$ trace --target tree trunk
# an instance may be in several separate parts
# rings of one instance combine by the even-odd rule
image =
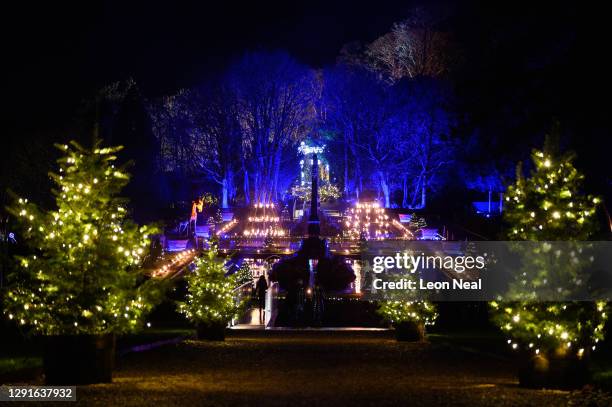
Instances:
[[[226,175],[226,177],[222,180],[222,208],[225,209],[229,208],[228,197],[228,184],[229,182]]]
[[[421,187],[422,178],[422,174],[420,174],[416,182],[410,205],[409,206],[410,209],[414,209],[417,207],[416,202],[418,195],[418,193]]]
[[[344,144],[344,181],[344,189],[343,187],[344,193],[344,197],[348,197],[349,192],[348,187],[348,179],[349,175],[348,170],[348,140],[345,133]]]
[[[360,167],[359,160],[355,160],[355,195],[357,200],[359,200],[360,196],[361,188],[361,169]]]
[[[426,190],[427,184],[425,180],[423,180],[421,194],[421,203],[419,208],[417,209],[421,209],[425,208],[426,204]]]
[[[274,176],[272,188],[272,193],[271,200],[278,200],[278,184],[280,171],[281,157],[281,150],[280,147],[275,155],[274,164]]]
[[[235,176],[233,172],[234,171],[230,169],[229,171],[228,169],[228,196],[229,204],[231,204],[235,202],[236,193]]]
[[[411,209],[423,209],[426,204],[426,197],[427,183],[426,176],[423,172],[419,176],[415,185],[414,191],[412,196],[411,203],[408,207]],[[420,205],[415,205],[419,195],[420,190]]]
[[[380,184],[381,188],[384,198],[384,207],[389,209],[390,205],[390,191],[388,183],[386,177],[382,171],[379,171]]]
[[[260,168],[259,168],[255,170],[254,175],[254,191],[253,200],[256,205],[261,202],[261,177]]]
[[[407,208],[408,206],[408,174],[404,175],[403,184],[403,193],[402,206],[403,208]]]
[[[245,167],[244,172],[243,190],[245,198],[245,202],[248,206],[250,203],[250,193],[249,178],[248,169],[247,171]]]

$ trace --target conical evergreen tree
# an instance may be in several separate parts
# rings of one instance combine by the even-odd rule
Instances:
[[[534,168],[529,178],[523,177],[521,165],[517,167],[517,182],[508,188],[504,218],[508,225],[507,236],[508,240],[529,241],[546,241],[551,243],[534,245],[532,252],[522,246],[521,256],[524,265],[515,272],[515,279],[511,282],[509,292],[511,298],[525,301],[506,303],[493,302],[494,314],[493,319],[510,338],[508,342],[513,348],[540,354],[555,353],[572,354],[582,357],[595,349],[597,342],[603,339],[607,310],[606,302],[551,302],[550,298],[555,294],[560,293],[586,282],[589,276],[589,260],[576,254],[580,251],[577,242],[588,240],[596,230],[595,213],[600,199],[583,193],[581,187],[583,176],[572,164],[573,155],[559,153],[554,139],[548,138],[543,150],[535,150],[531,153]],[[563,241],[566,246],[577,247],[576,251],[551,249],[551,253],[544,253],[555,245],[554,241]],[[567,291],[566,297],[571,297],[571,292]]]
[[[510,240],[549,241],[577,241],[586,240],[596,231],[595,216],[599,198],[583,194],[581,188],[582,181],[584,177],[572,164],[574,156],[569,153],[561,154],[557,151],[556,142],[551,138],[547,138],[543,151],[535,150],[531,153],[534,169],[529,179],[522,175],[522,164],[517,167],[517,182],[508,188],[506,199],[508,205],[503,216],[511,228],[507,234]]]
[[[31,255],[19,257],[17,270],[10,275],[5,304],[5,312],[9,319],[16,320],[20,325],[31,326],[36,332],[49,335],[68,334],[120,333],[132,331],[140,327],[144,316],[151,308],[161,293],[159,283],[145,278],[140,267],[147,254],[151,235],[157,231],[153,226],[139,226],[127,218],[126,201],[117,196],[130,177],[124,170],[113,165],[120,147],[103,148],[97,140],[92,149],[83,148],[74,141],[69,145],[56,146],[64,153],[59,160],[59,172],[50,174],[57,187],[54,191],[56,209],[45,210],[21,197],[9,210],[24,228],[23,240],[29,245]]]
[[[235,289],[240,285],[238,273],[226,275],[225,259],[218,257],[218,246],[211,241],[210,249],[196,260],[194,270],[186,275],[188,290],[186,301],[179,303],[179,309],[188,319],[198,325],[209,325],[220,324],[225,325],[237,316],[242,307],[241,301],[237,301]]]

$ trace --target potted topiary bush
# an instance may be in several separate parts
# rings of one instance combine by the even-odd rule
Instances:
[[[227,275],[224,259],[217,256],[218,252],[217,245],[213,243],[207,251],[195,261],[195,268],[185,276],[188,287],[187,297],[185,301],[179,303],[179,310],[192,322],[196,325],[198,339],[221,341],[225,340],[225,330],[232,319],[236,317],[243,308],[243,303],[239,298],[239,294],[235,291],[239,284],[237,273]]]
[[[425,338],[425,330],[427,325],[432,325],[435,321],[437,315],[435,306],[428,301],[390,300],[380,301],[378,310],[379,314],[395,328],[396,339],[399,341],[423,341]]]
[[[23,227],[23,240],[29,248],[29,254],[17,258],[15,269],[9,276],[5,299],[5,316],[44,338],[44,371],[47,384],[82,384],[111,381],[115,350],[115,335],[134,331],[141,327],[144,316],[162,294],[160,283],[145,278],[140,267],[149,247],[151,234],[157,232],[150,226],[140,227],[127,218],[126,201],[116,196],[129,180],[126,170],[114,166],[115,154],[121,147],[103,148],[97,140],[92,149],[86,149],[73,142],[69,145],[58,146],[64,155],[59,159],[59,172],[51,175],[56,185],[54,209],[44,210],[20,197],[9,209]]]
[[[554,143],[548,139],[544,149],[532,151],[533,171],[530,178],[524,178],[519,165],[516,184],[508,188],[504,218],[508,226],[507,239],[518,241],[531,241],[532,243],[520,243],[520,250],[515,250],[522,261],[514,273],[503,301],[492,302],[492,319],[508,337],[508,344],[520,355],[519,382],[524,387],[577,388],[589,381],[589,356],[604,338],[604,328],[608,313],[608,305],[603,301],[577,301],[578,294],[589,280],[592,260],[584,251],[591,245],[585,243],[597,228],[594,219],[599,198],[582,194],[580,185],[583,177],[572,164],[572,156],[559,154]]]

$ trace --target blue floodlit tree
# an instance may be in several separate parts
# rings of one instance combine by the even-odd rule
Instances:
[[[246,53],[231,65],[224,79],[236,102],[242,137],[242,143],[245,149],[243,157],[247,162],[243,165],[245,194],[253,197],[249,200],[259,203],[266,203],[278,199],[284,191],[281,185],[282,173],[291,169],[297,174],[297,168],[294,164],[295,146],[309,134],[314,124],[314,114],[313,101],[318,87],[314,72],[284,52],[262,52]]]

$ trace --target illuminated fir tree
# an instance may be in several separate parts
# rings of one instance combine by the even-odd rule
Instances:
[[[245,284],[249,282],[253,283],[253,276],[252,272],[248,263],[244,262],[240,265],[240,266],[236,272],[236,279],[238,284],[241,285]]]
[[[419,327],[424,335],[426,327],[434,324],[437,317],[437,306],[425,298],[416,290],[386,290],[379,293],[383,298],[379,303],[378,312],[383,318],[397,329],[403,325],[410,325]],[[388,275],[387,281],[411,280],[415,285],[419,277],[417,273],[399,273]],[[415,255],[414,252],[409,255]]]
[[[411,230],[416,232],[419,231],[427,226],[426,220],[422,217],[418,217],[415,212],[413,213],[410,218],[409,227]]]
[[[126,201],[117,196],[130,177],[124,170],[113,165],[120,147],[102,148],[97,141],[92,149],[84,148],[72,141],[71,145],[57,145],[64,155],[58,160],[60,172],[50,174],[55,184],[55,210],[45,210],[21,197],[9,210],[24,229],[24,241],[30,247],[29,255],[18,258],[17,270],[9,276],[9,284],[5,298],[5,312],[9,319],[17,321],[19,325],[31,327],[35,332],[46,335],[67,334],[123,333],[133,331],[140,327],[146,314],[161,295],[160,283],[145,278],[140,267],[150,245],[150,235],[157,232],[152,226],[139,226],[127,218]]]
[[[583,241],[588,239],[596,229],[594,216],[600,199],[581,193],[581,184],[584,176],[572,165],[573,155],[569,154],[561,155],[555,151],[554,142],[547,141],[544,151],[535,150],[531,153],[534,169],[530,177],[526,179],[522,173],[522,165],[517,166],[517,182],[508,188],[506,196],[506,207],[504,218],[510,226],[507,237],[512,240],[521,240],[544,241],[567,240]]]
[[[421,236],[422,234],[422,229],[426,227],[427,227],[427,225],[426,220],[422,217],[418,217],[415,212],[411,216],[410,221],[408,227],[411,232],[415,235],[417,236]]]
[[[596,343],[602,340],[608,310],[605,302],[542,302],[558,293],[560,297],[571,298],[571,289],[587,282],[590,259],[577,255],[580,251],[576,242],[587,240],[596,229],[594,216],[600,199],[580,192],[583,177],[572,164],[573,155],[559,154],[548,140],[543,151],[533,150],[532,155],[534,170],[529,178],[523,177],[519,164],[516,183],[507,189],[505,219],[509,225],[507,236],[509,240],[535,241],[548,241],[523,250],[523,265],[515,274],[515,279],[509,284],[509,297],[520,301],[503,303],[493,302],[494,320],[510,337],[507,342],[515,349],[528,351],[538,355],[555,354],[574,355],[581,358],[596,348]],[[557,250],[554,245],[578,249]],[[559,244],[552,241],[564,241]]]
[[[423,325],[425,326],[434,324],[437,314],[435,305],[427,301],[417,300],[412,301],[408,300],[398,300],[387,300],[380,303],[378,311],[383,317],[393,325],[397,325],[406,322],[410,322]]]
[[[211,244],[210,248],[195,261],[195,268],[185,276],[188,286],[188,291],[186,301],[179,303],[179,309],[188,319],[197,325],[225,325],[235,318],[243,305],[237,300],[235,290],[239,285],[237,273],[226,275],[225,259],[217,256],[218,252],[217,244]]]

